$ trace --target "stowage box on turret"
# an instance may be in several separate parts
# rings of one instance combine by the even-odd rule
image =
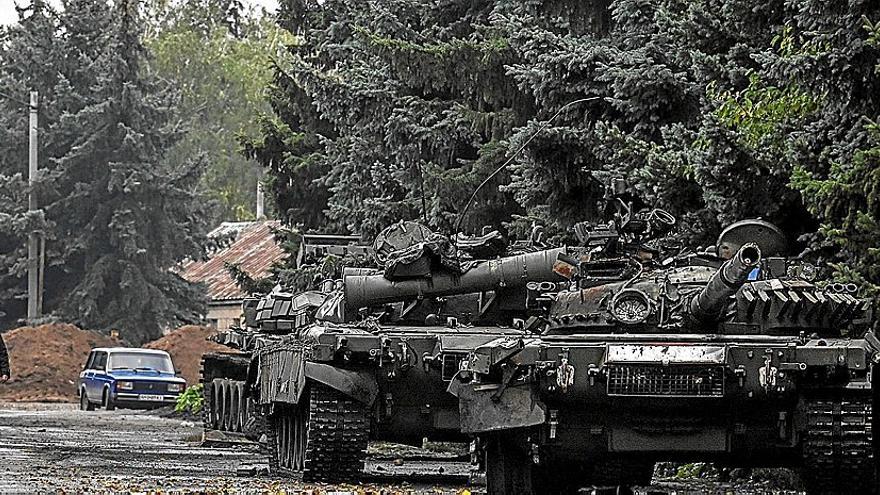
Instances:
[[[477,435],[485,447],[488,489],[491,494],[568,492],[587,485],[649,484],[654,461],[712,461],[737,466],[788,466],[801,468],[809,494],[869,494],[877,491],[877,441],[875,437],[880,343],[875,335],[872,301],[857,297],[855,285],[816,281],[817,268],[799,260],[784,257],[785,238],[775,226],[760,220],[738,222],[722,232],[715,249],[659,259],[660,248],[644,241],[646,231],[673,224],[667,213],[656,210],[618,215],[616,222],[579,232],[591,255],[578,260],[573,290],[560,292],[550,308],[542,334],[535,336],[503,336],[474,350],[450,389],[459,396],[462,430]]]

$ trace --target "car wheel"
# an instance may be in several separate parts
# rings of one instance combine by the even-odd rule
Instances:
[[[109,388],[105,388],[103,396],[103,404],[104,408],[108,411],[112,411],[116,409],[116,405],[111,393],[110,392]]]
[[[80,409],[84,411],[94,411],[94,405],[89,401],[86,390],[82,389],[80,393]]]

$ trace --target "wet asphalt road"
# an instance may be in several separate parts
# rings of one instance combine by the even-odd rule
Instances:
[[[205,448],[200,445],[202,429],[194,423],[130,411],[80,411],[72,404],[0,403],[0,493],[179,493],[362,494],[460,494],[465,490],[464,479],[468,466],[461,462],[413,460],[398,461],[376,458],[367,461],[368,480],[356,486],[342,485],[305,484],[287,479],[235,476],[240,465],[257,465],[265,463],[265,457],[254,446]],[[752,485],[731,486],[708,482],[658,483],[649,488],[635,490],[641,494],[735,495],[771,493],[778,494],[797,493],[772,490]]]
[[[436,476],[429,482],[400,482],[366,483],[358,486],[305,484],[290,480],[261,477],[238,477],[235,470],[242,464],[265,463],[265,457],[253,447],[229,448],[204,448],[200,446],[202,429],[190,422],[163,418],[132,411],[79,411],[74,404],[48,404],[0,403],[0,493],[203,493],[383,493],[392,494],[425,493],[456,494],[463,489],[460,476],[447,483],[436,483]],[[405,463],[402,467],[389,463],[380,467],[373,462],[373,468],[388,474],[395,471],[427,469],[420,463]]]

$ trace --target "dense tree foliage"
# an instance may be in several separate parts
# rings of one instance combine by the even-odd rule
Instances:
[[[245,8],[239,0],[204,0],[172,3],[168,0],[149,0],[147,10],[148,23],[145,44],[152,54],[150,65],[158,77],[169,80],[180,91],[179,112],[188,125],[189,133],[169,151],[169,160],[184,161],[203,154],[208,164],[203,180],[204,191],[213,202],[212,217],[216,222],[253,219],[255,214],[256,189],[262,168],[251,159],[239,153],[238,136],[255,136],[259,130],[257,115],[268,113],[269,109],[263,94],[272,76],[270,60],[285,42],[289,34],[277,26],[272,18],[263,12]]]
[[[180,98],[152,75],[144,63],[145,52],[140,40],[141,25],[137,1],[66,0],[57,12],[38,0],[21,12],[22,23],[4,31],[0,51],[0,91],[21,96],[31,88],[41,91],[41,176],[38,189],[42,211],[31,219],[24,211],[21,165],[26,163],[26,110],[6,99],[0,119],[0,199],[7,236],[0,247],[5,262],[0,277],[2,304],[12,316],[20,316],[24,274],[24,236],[33,225],[41,226],[46,240],[46,311],[89,328],[116,328],[129,340],[138,344],[159,335],[164,326],[197,320],[204,309],[202,292],[169,270],[180,259],[202,253],[206,211],[195,190],[205,167],[203,162],[164,161],[164,156],[185,134],[174,111]]]
[[[480,194],[462,226],[473,232],[486,223],[518,232],[537,221],[562,238],[574,222],[595,219],[604,182],[621,176],[650,204],[666,208],[679,217],[686,240],[695,246],[710,243],[724,225],[743,217],[762,217],[777,223],[814,256],[839,262],[840,275],[880,283],[876,267],[877,155],[867,116],[875,120],[880,109],[875,23],[880,17],[880,4],[866,0],[848,2],[724,0],[460,1],[342,1],[284,0],[279,16],[281,24],[299,36],[277,68],[271,95],[275,116],[263,120],[263,137],[247,143],[270,172],[269,182],[283,216],[292,224],[371,234],[399,218],[425,218],[434,228],[450,229],[472,190],[530,137],[535,139]]]

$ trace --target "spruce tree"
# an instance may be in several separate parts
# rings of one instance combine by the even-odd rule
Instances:
[[[504,77],[504,61],[508,53],[504,41],[481,29],[492,9],[484,2],[450,2],[417,6],[410,2],[366,2],[362,3],[290,1],[283,4],[280,14],[281,24],[298,35],[298,42],[290,47],[291,56],[279,66],[271,96],[277,118],[265,119],[263,140],[248,143],[250,149],[270,171],[269,185],[287,221],[308,227],[362,233],[369,236],[400,218],[422,218],[435,228],[449,230],[456,219],[455,213],[479,182],[505,158],[501,141],[523,117],[510,109],[519,94],[513,82]],[[497,225],[520,210],[510,194],[499,191],[496,183],[481,196],[468,227],[471,231],[486,223]]]
[[[175,263],[188,256],[200,256],[206,227],[204,206],[195,189],[204,167],[202,162],[173,163],[163,160],[165,152],[185,134],[175,114],[176,95],[148,73],[140,37],[141,28],[136,0],[103,1],[67,0],[62,12],[46,16],[53,29],[45,29],[45,36],[36,36],[27,20],[10,37],[25,46],[34,46],[33,39],[49,41],[52,56],[31,65],[47,67],[45,77],[36,80],[43,85],[42,128],[42,162],[45,169],[40,184],[40,199],[45,220],[47,255],[45,310],[61,318],[93,329],[118,329],[127,340],[139,344],[160,335],[163,328],[198,320],[204,309],[204,293],[171,271]],[[31,85],[15,69],[17,64],[3,58],[3,80],[24,87]],[[8,287],[20,287],[22,270],[6,273],[1,282]],[[2,139],[3,146],[13,146],[12,140]],[[4,164],[4,173],[13,164]],[[12,258],[21,256],[5,251]]]
[[[93,91],[94,102],[62,120],[67,129],[76,129],[76,139],[67,154],[58,159],[60,190],[67,192],[47,210],[47,215],[57,219],[57,230],[68,235],[70,240],[65,263],[77,276],[71,292],[59,306],[60,313],[91,327],[119,328],[128,339],[139,343],[157,337],[164,326],[198,319],[203,307],[199,292],[170,270],[175,262],[188,255],[199,255],[204,228],[202,207],[194,189],[202,171],[203,163],[163,163],[163,152],[183,136],[173,113],[174,96],[143,72],[144,51],[139,36],[137,1],[118,0],[115,4],[106,48],[96,62],[99,78]]]
[[[63,154],[69,146],[60,136],[56,137],[51,129],[70,104],[74,104],[78,93],[86,93],[92,80],[77,80],[83,73],[73,73],[74,64],[63,62],[96,55],[100,44],[76,43],[76,28],[64,26],[67,16],[57,12],[45,0],[34,0],[31,5],[18,7],[19,24],[3,28],[0,37],[0,91],[6,96],[0,97],[0,196],[0,209],[2,236],[0,243],[0,306],[6,314],[6,324],[12,324],[26,315],[27,278],[26,245],[29,232],[37,230],[46,238],[47,260],[59,260],[59,264],[47,263],[47,276],[61,264],[60,250],[51,231],[51,221],[40,210],[36,214],[27,212],[28,174],[28,108],[24,104],[29,100],[28,91],[37,91],[40,96],[40,121],[39,164],[43,179],[37,182],[38,200],[44,204],[52,201],[53,193],[46,178],[54,169],[53,159]],[[102,26],[100,16],[86,15],[99,31]],[[71,29],[66,38],[58,36],[63,28]],[[47,298],[53,298],[54,287],[47,287]]]
[[[874,142],[864,119],[878,116],[880,78],[874,69],[878,52],[863,24],[880,20],[880,4],[865,1],[844,3],[731,0],[725,2],[664,0],[525,1],[361,2],[286,0],[279,15],[281,24],[299,35],[288,60],[280,61],[271,95],[275,115],[264,122],[264,138],[251,147],[268,169],[276,200],[290,223],[370,233],[399,218],[425,218],[434,228],[449,230],[470,192],[516,149],[531,139],[521,154],[481,192],[463,228],[472,232],[485,222],[521,233],[535,221],[563,239],[576,221],[596,220],[603,185],[612,177],[624,178],[649,205],[666,208],[679,217],[685,241],[693,247],[710,244],[723,226],[745,217],[762,217],[781,225],[798,249],[815,259],[835,259],[843,269],[848,261],[860,275],[876,281],[869,260],[856,252],[869,252],[876,192],[871,188]],[[828,248],[845,246],[842,256]]]

